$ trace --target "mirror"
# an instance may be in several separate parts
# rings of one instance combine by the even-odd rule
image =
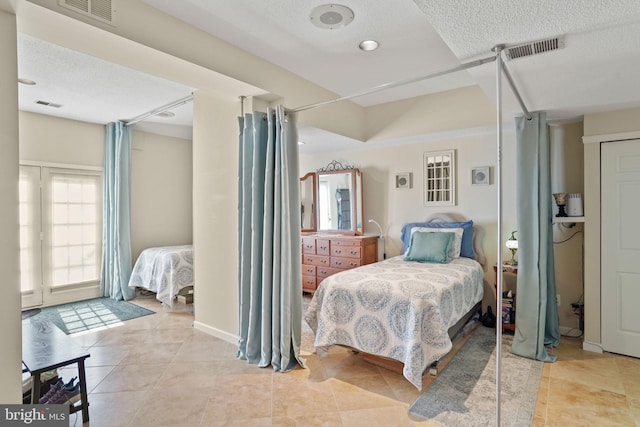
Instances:
[[[317,231],[327,231],[358,235],[363,234],[362,197],[362,174],[357,168],[342,168],[338,162],[332,162],[328,167],[318,171],[317,176],[317,194],[318,200],[317,221]]]
[[[316,231],[316,215],[315,211],[316,203],[316,173],[311,172],[306,174],[306,175],[300,179],[301,225],[301,231]]]
[[[425,152],[423,157],[424,161],[424,168],[423,172],[424,180],[424,206],[453,206],[456,204],[455,183],[455,150],[445,150],[447,151],[429,152]]]

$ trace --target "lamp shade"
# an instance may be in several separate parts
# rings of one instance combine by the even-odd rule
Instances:
[[[512,249],[518,249],[518,241],[514,239],[515,240],[507,240],[506,243],[505,242],[507,248]]]

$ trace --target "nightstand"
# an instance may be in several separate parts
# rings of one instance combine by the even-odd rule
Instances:
[[[513,265],[504,263],[502,266],[503,280],[503,293],[500,314],[501,312],[501,322],[503,331],[515,332],[516,296],[514,290],[504,285],[509,281],[515,285],[517,278],[518,264]],[[495,285],[497,288],[497,266],[494,266],[495,280]],[[506,294],[511,290],[512,294],[510,297]],[[504,280],[508,278],[510,280]]]

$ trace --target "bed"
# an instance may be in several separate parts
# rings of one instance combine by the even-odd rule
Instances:
[[[305,319],[315,333],[316,352],[322,357],[332,345],[342,345],[367,354],[402,362],[402,375],[417,388],[421,390],[423,374],[431,364],[443,358],[452,348],[452,338],[478,310],[483,296],[484,284],[483,278],[482,253],[478,250],[472,221],[464,221],[466,230],[454,232],[458,236],[468,233],[465,243],[467,256],[447,258],[445,263],[412,261],[411,256],[412,242],[420,237],[432,239],[453,239],[452,224],[462,224],[445,215],[436,215],[426,222],[408,224],[403,227],[403,241],[409,241],[409,250],[403,255],[332,275],[323,281],[314,295],[306,312]]]
[[[193,286],[193,245],[184,245],[182,246],[172,246],[148,248],[142,251],[134,266],[128,286],[132,288],[141,288],[156,293],[156,299],[168,305],[172,305],[178,294]]]

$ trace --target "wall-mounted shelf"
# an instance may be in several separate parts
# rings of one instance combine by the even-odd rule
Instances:
[[[580,217],[576,216],[574,217],[569,216],[565,217],[554,217],[552,222],[555,223],[572,223],[585,222],[585,220],[584,216],[580,216]]]

